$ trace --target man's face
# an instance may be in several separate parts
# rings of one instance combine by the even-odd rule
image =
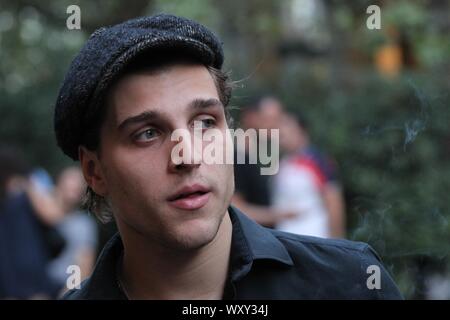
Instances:
[[[258,113],[259,117],[258,117],[260,124],[260,128],[272,130],[273,129],[279,129],[280,125],[280,121],[283,113],[283,108],[280,102],[274,98],[269,97],[264,99],[260,102],[261,104],[260,109]]]
[[[307,133],[299,124],[295,119],[290,116],[286,114],[282,117],[280,129],[280,138],[279,140],[282,151],[288,153],[295,153],[308,146],[308,137]]]
[[[178,142],[170,140],[172,131],[180,128],[189,130],[193,137],[194,121],[201,121],[205,130],[215,128],[226,134],[227,125],[223,107],[220,101],[212,76],[203,65],[176,64],[155,72],[144,72],[125,76],[115,85],[109,98],[109,104],[106,119],[101,131],[101,143],[98,161],[104,181],[104,188],[98,191],[110,201],[117,222],[121,230],[131,230],[168,248],[185,250],[198,248],[207,244],[214,239],[230,202],[234,187],[233,165],[217,164],[208,165],[204,163],[175,165],[171,158],[172,149]],[[193,149],[193,143],[189,141],[188,146]]]
[[[268,97],[263,99],[260,103],[260,108],[257,110],[248,111],[242,120],[242,126],[246,129],[250,128],[259,129],[267,129],[268,138],[270,135],[270,131],[276,129],[277,131],[280,127],[281,120],[283,115],[283,108],[280,102],[274,98]]]

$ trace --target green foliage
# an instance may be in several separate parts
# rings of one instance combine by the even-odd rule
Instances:
[[[294,112],[298,110],[309,120],[311,134],[314,140],[337,160],[348,200],[349,238],[370,243],[392,267],[391,271],[404,280],[413,275],[406,269],[414,266],[418,257],[426,256],[444,267],[450,265],[449,249],[450,237],[450,205],[448,196],[450,191],[450,154],[449,150],[450,132],[450,109],[445,78],[437,78],[430,74],[417,75],[407,75],[395,81],[390,81],[368,74],[349,86],[329,87],[301,80],[285,79],[284,97]],[[404,294],[410,294],[407,288],[414,279],[409,278],[404,285]]]

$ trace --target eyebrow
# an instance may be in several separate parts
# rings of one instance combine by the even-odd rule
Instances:
[[[119,124],[118,129],[119,131],[130,125],[150,121],[161,117],[161,114],[157,111],[145,111],[137,115],[133,116],[127,118]],[[188,105],[188,109],[204,109],[220,107],[223,105],[219,100],[215,98],[205,99],[200,99],[198,98],[191,101]]]

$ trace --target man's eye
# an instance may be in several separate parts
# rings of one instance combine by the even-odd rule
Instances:
[[[145,142],[150,141],[154,139],[160,135],[160,133],[155,129],[146,129],[146,130],[139,133],[135,136],[135,139],[140,142]]]
[[[211,118],[204,118],[206,119],[202,119],[199,121],[201,125],[202,130],[203,129],[207,129],[212,128],[216,126],[216,122],[215,119]]]

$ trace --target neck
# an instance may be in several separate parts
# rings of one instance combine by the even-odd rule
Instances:
[[[122,236],[124,244],[124,254],[121,278],[123,286],[129,299],[221,299],[226,282],[231,245],[232,227],[229,215],[225,214],[216,236],[210,243],[198,249],[187,251],[175,250],[160,246],[140,235]]]

